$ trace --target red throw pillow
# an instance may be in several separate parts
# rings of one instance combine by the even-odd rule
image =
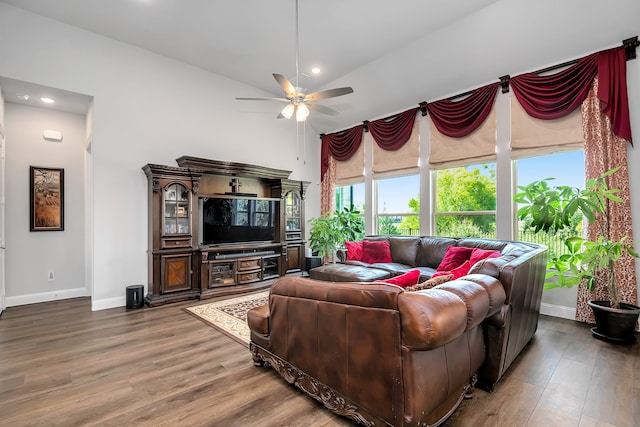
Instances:
[[[470,263],[472,266],[478,262],[484,259],[491,258],[496,258],[502,256],[501,252],[494,250],[487,250],[478,248],[474,248],[471,255],[470,259]]]
[[[391,263],[392,261],[390,250],[389,242],[385,240],[386,241],[377,241],[363,240],[362,260],[363,262],[372,264],[373,263]]]
[[[362,261],[363,249],[363,241],[355,242],[351,242],[345,241],[345,247],[347,250],[347,260]]]
[[[470,259],[473,249],[473,248],[450,246],[448,246],[444,256],[440,264],[436,269],[436,271],[450,271],[457,267],[461,265],[466,261]]]
[[[381,280],[382,282],[396,285],[405,288],[408,286],[412,286],[417,285],[420,277],[420,270],[412,270],[404,274],[387,279]]]
[[[463,264],[456,268],[450,271],[451,274],[453,274],[453,280],[461,277],[467,275],[470,270],[472,266],[472,265],[469,260],[468,260],[463,263]]]
[[[461,265],[449,271],[438,271],[432,275],[432,278],[449,275],[452,275],[451,281],[461,277],[466,275],[471,270],[472,265],[468,259]]]

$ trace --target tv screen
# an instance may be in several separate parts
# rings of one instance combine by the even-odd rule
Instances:
[[[274,241],[276,237],[276,217],[277,201],[272,199],[225,197],[203,198],[202,222],[203,226],[203,245],[227,243],[235,243],[265,241]]]

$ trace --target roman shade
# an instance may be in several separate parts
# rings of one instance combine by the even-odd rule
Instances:
[[[429,166],[433,169],[441,169],[456,166],[460,166],[490,162],[495,161],[496,157],[496,116],[495,109],[492,108],[485,121],[475,130],[466,136],[459,138],[454,138],[446,136],[438,131],[433,122],[430,122],[430,147]]]
[[[552,153],[582,149],[584,145],[583,140],[583,133],[581,111],[579,107],[567,115],[556,119],[546,120],[534,118],[527,113],[515,97],[511,97],[511,140],[512,158],[522,158],[543,152]]]

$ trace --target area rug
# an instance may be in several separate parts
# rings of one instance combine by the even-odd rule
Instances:
[[[240,343],[248,347],[250,339],[250,331],[247,322],[246,314],[251,308],[267,304],[268,300],[269,291],[264,291],[255,293],[185,308],[186,311],[216,329],[224,333]]]

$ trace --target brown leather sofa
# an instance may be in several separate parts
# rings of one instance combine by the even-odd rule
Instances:
[[[379,283],[335,283],[299,277],[284,277],[277,280],[271,289],[268,305],[249,310],[248,317],[251,335],[250,349],[256,365],[268,364],[290,383],[295,385],[336,413],[368,426],[435,426],[443,422],[472,391],[477,372],[488,359],[483,336],[483,324],[497,322],[494,317],[502,317],[506,299],[505,287],[495,278],[484,274],[472,274],[427,290],[408,292],[398,286]]]
[[[479,372],[479,386],[491,392],[498,381],[533,336],[537,328],[539,314],[548,254],[546,246],[525,242],[472,238],[457,238],[426,236],[366,236],[371,240],[388,240],[393,263],[366,264],[360,261],[347,261],[345,251],[338,252],[340,263],[325,269],[321,267],[310,271],[311,277],[320,280],[339,282],[344,281],[368,282],[401,274],[409,270],[416,269],[421,270],[421,281],[430,278],[444,257],[447,247],[456,246],[496,250],[501,252],[502,257],[482,260],[473,266],[468,274],[484,274],[498,279],[503,286],[506,296],[505,301],[499,312],[487,319],[483,324],[484,335],[487,357]]]

